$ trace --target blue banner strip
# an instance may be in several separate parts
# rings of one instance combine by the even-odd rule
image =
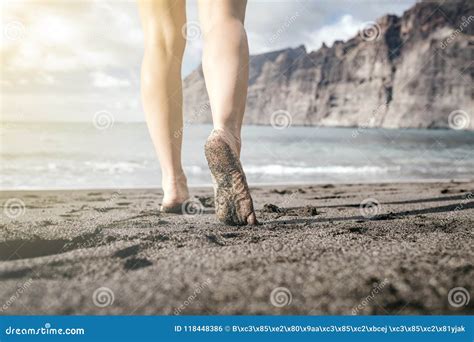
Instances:
[[[90,342],[123,341],[194,341],[341,341],[453,341],[474,342],[474,316],[0,316],[0,341],[86,341]]]

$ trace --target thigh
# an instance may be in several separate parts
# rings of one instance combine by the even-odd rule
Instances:
[[[211,30],[214,23],[221,20],[225,20],[231,18],[239,20],[243,23],[245,18],[245,14],[247,2],[246,0],[198,0],[199,14],[200,21],[201,27],[204,32],[207,32]]]

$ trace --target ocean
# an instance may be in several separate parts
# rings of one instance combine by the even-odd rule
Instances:
[[[273,184],[384,182],[394,182],[463,179],[474,179],[474,132],[447,130],[399,130],[347,128],[290,127],[283,129],[277,129],[270,126],[244,126],[243,132],[242,162],[250,185]],[[0,189],[78,189],[111,188],[115,189],[160,187],[160,169],[145,123],[115,123],[100,130],[91,123],[23,123],[3,122],[0,129]],[[208,125],[193,125],[184,128],[183,163],[190,186],[211,185],[211,179],[204,155],[203,146],[212,127]]]

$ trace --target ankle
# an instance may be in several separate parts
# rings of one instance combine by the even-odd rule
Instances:
[[[178,178],[163,176],[162,181],[162,186],[164,191],[166,192],[181,191],[186,189],[187,191],[187,180],[185,176],[181,176]]]
[[[220,132],[224,138],[235,152],[236,152],[238,156],[240,156],[241,146],[241,142],[240,129],[226,127],[222,127],[216,126],[215,128],[214,126],[214,131]]]
[[[164,173],[162,177],[162,187],[164,194],[163,203],[168,205],[171,204],[178,204],[188,199],[189,195],[186,176],[181,171],[181,173],[169,175]]]

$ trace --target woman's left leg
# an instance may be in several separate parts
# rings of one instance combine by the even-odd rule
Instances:
[[[185,0],[138,0],[145,40],[144,54],[141,73],[141,90],[147,125],[159,159],[162,173],[162,187],[164,192],[163,209],[179,211],[183,202],[189,197],[186,179],[182,168],[181,159],[182,132],[183,126],[181,68],[183,55],[185,47],[185,39],[182,33],[182,29],[186,21]]]

